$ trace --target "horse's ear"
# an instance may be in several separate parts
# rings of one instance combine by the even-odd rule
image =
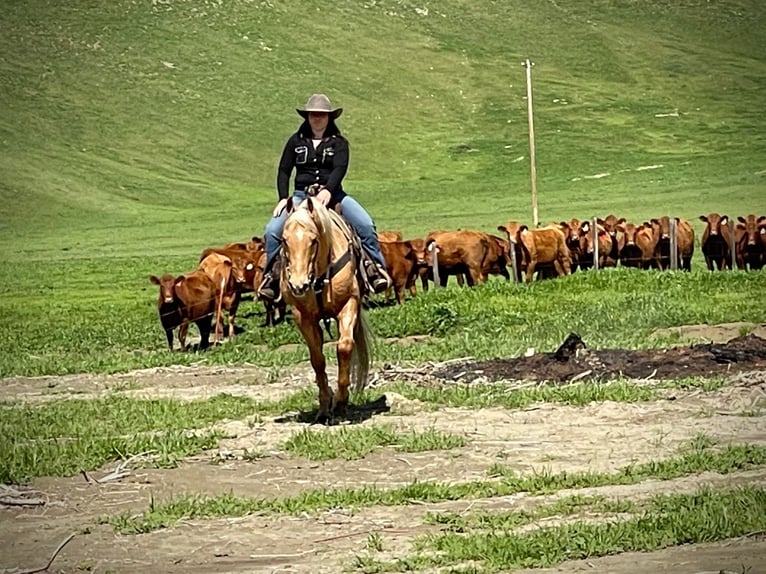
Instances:
[[[308,212],[312,213],[314,212],[314,202],[312,198],[307,198],[306,200]]]

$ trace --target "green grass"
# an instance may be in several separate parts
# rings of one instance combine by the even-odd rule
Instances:
[[[514,523],[506,524],[509,515],[474,521],[465,531],[440,533],[422,536],[415,542],[412,555],[392,562],[378,562],[368,557],[357,557],[356,570],[367,573],[455,567],[471,562],[471,572],[489,573],[518,568],[537,568],[554,566],[565,561],[599,557],[625,552],[645,552],[682,544],[714,542],[762,531],[766,526],[766,490],[752,485],[727,491],[721,491],[705,488],[690,494],[657,495],[649,500],[640,515],[624,520],[610,520],[598,523],[577,521],[520,533],[513,532]],[[542,509],[541,516],[549,515],[547,509]],[[469,572],[465,568],[451,571]]]
[[[298,125],[295,109],[312,91],[325,91],[346,110],[340,124],[353,143],[347,187],[372,213],[379,229],[400,229],[410,238],[437,228],[474,228],[493,231],[508,219],[531,220],[524,69],[517,63],[529,56],[534,62],[534,90],[540,220],[547,221],[614,213],[638,221],[667,212],[691,219],[700,235],[699,214],[717,211],[732,216],[766,212],[764,193],[766,61],[766,7],[755,0],[673,3],[651,0],[638,5],[591,0],[538,4],[446,1],[426,7],[410,1],[360,3],[344,0],[310,10],[296,0],[274,3],[239,0],[217,4],[117,0],[97,7],[83,0],[63,3],[12,2],[2,11],[0,121],[0,246],[7,263],[0,272],[0,376],[121,371],[174,364],[251,362],[268,368],[304,362],[307,351],[276,352],[280,344],[300,342],[292,325],[261,330],[262,313],[246,302],[242,308],[240,340],[200,356],[167,353],[154,306],[157,293],[148,275],[192,270],[203,248],[261,234],[274,202],[274,170],[285,139]],[[766,314],[764,274],[645,274],[616,271],[530,287],[494,283],[470,293],[447,289],[396,309],[375,309],[370,322],[381,337],[431,333],[435,340],[405,348],[391,344],[379,350],[379,360],[393,361],[518,354],[530,346],[547,350],[575,329],[592,345],[648,346],[651,329],[695,322],[763,321]],[[333,38],[308,59],[300,48],[307,28],[316,36]],[[702,267],[699,247],[693,265]]]
[[[171,467],[182,458],[216,447],[222,433],[206,429],[193,434],[187,429],[203,429],[224,418],[241,418],[254,413],[256,403],[251,400],[222,394],[210,399],[186,402],[172,399],[141,400],[115,396],[99,399],[54,401],[34,406],[4,405],[0,408],[0,481],[17,483],[41,476],[71,476],[83,470],[97,469],[111,461],[149,451],[155,454],[152,464]]]
[[[730,445],[718,450],[698,448],[664,460],[626,467],[613,474],[603,473],[567,473],[553,474],[545,472],[519,476],[506,472],[497,480],[475,481],[455,484],[414,482],[405,486],[385,490],[371,485],[353,489],[322,489],[306,490],[295,496],[272,499],[236,496],[233,492],[217,496],[203,496],[192,494],[179,495],[164,501],[153,501],[151,507],[139,515],[124,513],[100,519],[113,525],[116,530],[123,533],[141,533],[169,527],[184,518],[195,519],[240,516],[256,512],[295,514],[340,508],[405,505],[420,502],[430,503],[471,498],[507,496],[521,492],[545,494],[564,489],[636,483],[649,478],[667,480],[707,471],[719,472],[723,474],[766,464],[766,448],[755,445]],[[492,472],[498,472],[499,467],[494,467]]]
[[[304,429],[294,434],[284,443],[283,448],[292,454],[306,457],[310,460],[325,460],[339,458],[350,460],[362,458],[379,447],[391,446],[403,452],[419,452],[433,450],[444,450],[465,446],[466,442],[463,437],[431,428],[421,432],[413,430],[406,432],[397,432],[391,425],[376,425],[374,426],[341,426],[332,430],[322,429],[318,430]]]
[[[374,359],[388,362],[439,360],[469,356],[479,359],[516,356],[533,347],[539,351],[553,351],[571,331],[578,332],[590,348],[650,348],[672,343],[672,336],[665,341],[651,337],[656,329],[686,324],[715,323],[737,321],[762,322],[766,316],[766,276],[762,273],[663,273],[616,269],[595,273],[579,273],[563,279],[520,286],[497,279],[471,290],[452,287],[419,295],[403,305],[370,309],[370,324],[377,338],[427,334],[432,337],[415,345],[375,345]],[[244,331],[232,342],[202,353],[169,353],[157,315],[156,288],[149,283],[148,276],[159,271],[152,263],[136,258],[103,265],[79,262],[38,263],[21,267],[11,278],[10,266],[4,267],[7,281],[0,281],[0,316],[3,320],[0,329],[0,376],[62,374],[78,372],[116,372],[137,368],[176,365],[250,363],[270,369],[307,361],[308,352],[291,320],[274,328],[262,328],[264,314],[259,302],[244,301],[237,322]],[[292,351],[278,348],[285,342],[298,344]],[[334,348],[326,345],[327,358],[334,362]]]
[[[267,415],[309,417],[317,408],[317,390],[311,385],[277,400],[258,401],[251,398],[220,394],[208,399],[189,401],[168,398],[138,399],[115,395],[92,399],[67,399],[27,405],[11,402],[0,403],[0,481],[19,483],[40,476],[70,476],[82,470],[96,469],[111,461],[140,452],[154,451],[153,465],[172,466],[182,458],[217,446],[218,432],[206,431],[191,434],[188,429],[203,429],[224,419],[240,419]],[[386,392],[394,392],[430,405],[470,408],[491,407],[520,408],[535,402],[556,402],[578,405],[607,400],[626,402],[654,399],[658,396],[654,388],[618,381],[611,383],[583,382],[576,385],[542,386],[529,389],[508,389],[498,384],[417,386],[395,383],[354,394],[352,402],[359,405],[380,402]],[[390,446],[404,453],[456,448],[466,445],[464,437],[432,428],[421,431],[397,431],[390,425],[342,426],[331,428],[305,429],[288,438],[282,446],[287,452],[314,460],[362,458],[378,447]],[[689,386],[707,391],[717,389],[720,385],[695,386],[691,379]],[[246,453],[245,458],[258,458],[258,454]]]

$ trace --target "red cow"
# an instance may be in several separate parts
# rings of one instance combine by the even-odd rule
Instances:
[[[584,221],[581,226],[582,233],[580,237],[581,251],[580,268],[585,269],[593,267],[596,238],[598,242],[598,265],[599,269],[606,267],[615,266],[617,261],[617,251],[618,247],[604,227],[597,223],[595,233],[589,221]]]
[[[564,233],[559,227],[551,226],[535,229],[530,229],[525,225],[521,225],[515,221],[510,221],[504,226],[498,226],[498,230],[507,233],[510,246],[514,248],[518,246],[517,255],[521,252],[521,263],[520,268],[526,267],[526,282],[532,282],[537,265],[548,264],[553,264],[559,276],[571,274],[571,259]]]
[[[399,231],[381,231],[377,233],[379,242],[386,241],[391,242],[398,241],[402,241],[403,239],[402,233]]]
[[[609,235],[611,239],[611,246],[607,257],[616,263],[618,259],[619,242],[620,238],[618,235],[619,230],[618,226],[626,222],[625,218],[618,218],[614,215],[610,214],[605,219],[597,218],[597,223],[601,225]]]
[[[397,303],[404,303],[404,290],[410,284],[414,286],[414,279],[418,274],[420,268],[427,268],[428,264],[423,250],[417,251],[410,241],[380,241],[380,248],[386,262],[387,271],[393,282],[392,288],[394,292]],[[386,302],[390,297],[390,288],[385,295]]]
[[[760,270],[764,264],[764,257],[766,250],[764,247],[764,242],[761,236],[766,233],[766,216],[757,217],[753,214],[749,214],[746,218],[741,216],[737,218],[739,222],[736,227],[736,253],[738,268],[743,269]]]
[[[439,270],[440,284],[445,285],[449,274],[465,274],[469,287],[487,281],[489,274],[496,272],[508,277],[505,267],[505,254],[501,253],[496,239],[484,232],[468,230],[458,231],[438,231],[429,233],[425,240],[429,263],[434,249],[437,249],[437,258]]]
[[[566,244],[570,252],[571,266],[572,273],[577,270],[580,264],[582,257],[582,251],[580,239],[582,234],[581,221],[576,218],[571,218],[569,222],[561,221],[559,227],[565,235],[566,240]]]
[[[643,223],[647,226],[651,226],[655,243],[654,257],[657,268],[661,270],[669,268],[670,262],[670,219],[667,215],[657,219],[652,219],[650,223]],[[691,261],[694,249],[694,231],[689,222],[683,219],[675,218],[676,226],[676,242],[678,261],[682,268],[687,271],[691,271]]]
[[[205,250],[199,264],[199,269],[203,270],[215,283],[220,289],[220,303],[215,323],[215,342],[219,341],[223,335],[223,317],[222,310],[226,310],[228,315],[228,337],[233,338],[235,330],[234,326],[235,318],[241,298],[241,291],[238,285],[244,283],[244,270],[241,257],[232,258],[217,251]]]
[[[427,257],[424,238],[414,238],[408,240],[418,258],[426,261],[426,266],[418,266],[417,273],[409,279],[406,287],[413,297],[417,295],[416,281],[418,276],[420,278],[423,291],[428,291],[429,274],[431,271],[430,266],[430,262]]]
[[[643,225],[636,225],[631,223],[618,224],[617,228],[622,234],[619,240],[619,249],[618,254],[621,265],[627,267],[637,267],[641,269],[646,269],[654,265],[654,250],[655,246],[653,234],[651,227],[647,227]]]
[[[722,216],[714,212],[706,216],[700,214],[699,219],[707,224],[703,232],[701,242],[701,247],[708,269],[712,271],[715,265],[720,271],[729,267],[731,259],[731,242],[732,244],[731,229],[727,215]]]
[[[200,343],[200,349],[208,348],[212,317],[216,310],[216,304],[218,299],[218,290],[216,284],[201,270],[196,270],[190,273],[176,277],[166,274],[159,278],[151,275],[150,282],[161,287],[157,305],[161,323],[166,335],[169,349],[173,351],[173,330],[178,327],[178,338],[181,351],[186,351],[186,337],[190,321],[198,326],[201,338]]]

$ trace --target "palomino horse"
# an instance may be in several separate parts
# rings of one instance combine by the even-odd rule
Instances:
[[[370,333],[367,327],[361,302],[362,294],[352,240],[352,232],[347,223],[336,213],[327,209],[312,197],[308,197],[295,207],[291,198],[287,205],[288,215],[283,229],[282,246],[281,293],[284,300],[292,309],[293,317],[309,348],[311,361],[319,391],[319,410],[316,422],[329,423],[334,415],[344,416],[349,399],[349,386],[353,383],[355,390],[362,390],[367,381],[371,361],[370,352]],[[325,358],[323,354],[323,334],[319,320],[327,320],[336,318],[339,336],[336,347],[338,366],[338,384],[333,398],[328,382]]]

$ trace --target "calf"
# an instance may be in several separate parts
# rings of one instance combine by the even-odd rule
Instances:
[[[458,231],[437,231],[429,233],[425,240],[426,251],[430,255],[437,248],[437,259],[439,271],[440,284],[445,285],[449,274],[465,274],[469,287],[487,281],[489,273],[497,271],[508,276],[505,270],[504,254],[500,254],[496,240],[484,232],[468,230]]]
[[[237,285],[244,282],[244,271],[242,265],[242,259],[238,258],[233,259],[217,251],[205,250],[200,261],[199,268],[207,274],[214,282],[220,291],[219,296],[220,302],[216,316],[215,327],[215,341],[218,342],[223,337],[223,310],[227,310],[229,331],[229,338],[234,337],[234,323],[241,297],[241,291]]]
[[[657,219],[652,219],[650,223],[644,224],[651,227],[655,244],[654,255],[656,267],[661,270],[669,268],[670,262],[670,219],[667,215]],[[675,218],[676,226],[676,247],[679,264],[684,271],[691,271],[691,260],[694,249],[694,231],[689,222],[679,218]]]
[[[754,214],[750,214],[746,218],[741,216],[737,218],[739,222],[736,227],[736,253],[738,268],[743,269],[759,270],[763,267],[766,250],[764,246],[764,242],[761,236],[766,235],[766,217],[762,216],[757,218]]]
[[[403,239],[402,233],[399,231],[381,231],[377,233],[379,242],[385,241],[389,242],[402,241]]]
[[[559,227],[565,235],[566,243],[570,253],[571,265],[571,271],[574,272],[579,268],[582,257],[582,251],[580,239],[582,234],[581,222],[578,218],[573,218],[568,221],[560,221]]]
[[[618,259],[619,241],[620,237],[618,236],[619,228],[618,226],[626,222],[626,218],[617,218],[615,215],[611,214],[604,219],[598,218],[596,222],[604,228],[611,240],[611,245],[608,254],[608,259],[614,262],[615,266]]]
[[[418,275],[420,268],[427,268],[428,264],[425,258],[424,250],[416,250],[411,241],[380,241],[380,248],[387,265],[387,271],[393,282],[392,288],[394,291],[396,302],[400,304],[404,302],[404,292],[406,287],[414,285],[414,278]],[[386,293],[385,299],[390,300],[390,288]]]
[[[614,241],[612,237],[603,226],[597,223],[594,230],[590,221],[583,221],[581,228],[580,243],[581,249],[580,268],[587,269],[594,266],[594,256],[596,248],[596,241],[598,246],[598,268],[611,267],[616,266],[618,255],[618,245]]]
[[[417,289],[415,284],[418,277],[420,278],[423,291],[428,291],[428,285],[430,269],[430,263],[427,257],[424,238],[414,238],[407,240],[412,246],[417,258],[421,259],[426,262],[425,266],[418,265],[417,273],[408,280],[407,288],[413,297],[417,295]]]
[[[510,221],[504,226],[498,226],[498,230],[506,233],[509,241],[509,249],[519,246],[522,258],[521,266],[526,266],[526,282],[532,282],[537,265],[548,264],[553,264],[559,276],[571,274],[571,259],[563,231],[556,226],[549,226],[537,229],[529,229],[527,225],[521,225],[515,221]]]
[[[703,232],[701,242],[701,247],[707,266],[710,271],[714,270],[714,265],[719,270],[724,270],[729,266],[731,255],[731,229],[729,225],[729,220],[726,215],[721,216],[717,213],[710,213],[708,216],[700,215],[699,219],[707,224]]]
[[[636,225],[632,223],[622,223],[617,225],[617,229],[621,232],[618,254],[621,265],[627,267],[636,267],[642,269],[646,269],[653,266],[654,258],[654,240],[651,228],[643,225]]]
[[[177,277],[167,274],[159,278],[154,275],[150,277],[150,282],[161,287],[157,305],[161,324],[166,334],[169,349],[173,351],[173,330],[178,327],[178,338],[181,352],[186,350],[186,339],[189,323],[194,322],[198,327],[200,334],[200,349],[209,347],[209,339],[212,317],[216,310],[216,305],[218,298],[218,290],[216,284],[201,270],[194,271]]]

